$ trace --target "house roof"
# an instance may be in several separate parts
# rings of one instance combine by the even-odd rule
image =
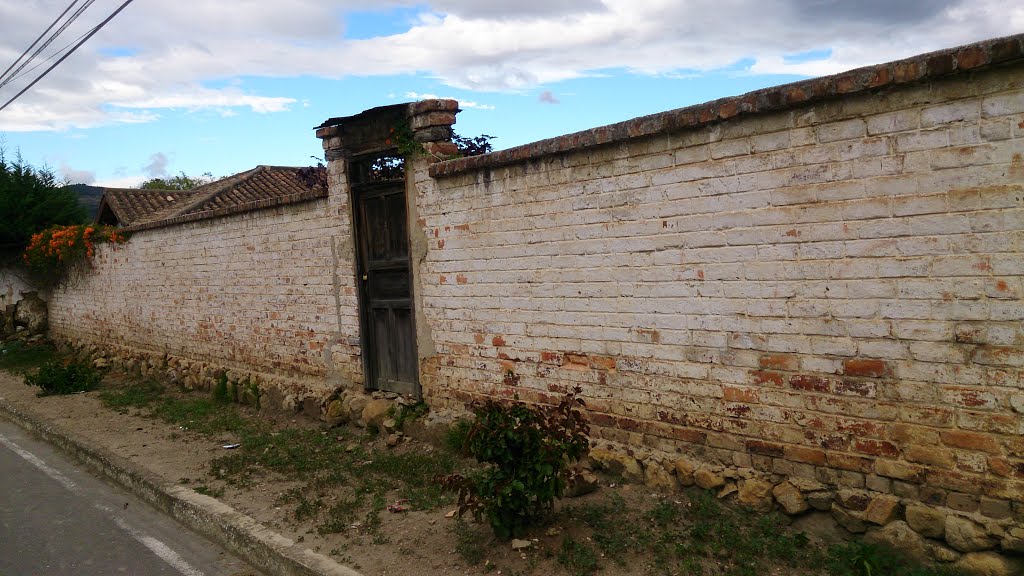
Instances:
[[[179,191],[105,188],[98,218],[102,223],[114,223],[135,228],[150,228],[183,221],[206,218],[326,196],[326,174],[323,168],[310,168],[267,166],[262,165],[247,171],[212,182],[191,190]]]

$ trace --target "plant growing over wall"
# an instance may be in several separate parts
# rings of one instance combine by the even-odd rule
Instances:
[[[456,474],[443,479],[445,487],[458,493],[459,515],[471,511],[479,521],[485,517],[497,536],[504,539],[520,536],[525,528],[535,523],[553,508],[554,501],[564,493],[570,463],[585,457],[589,450],[589,426],[579,408],[584,406],[580,387],[576,387],[555,406],[547,407],[532,406],[519,401],[487,400],[474,402],[468,406],[475,417],[465,441],[466,451],[488,466],[467,477]]]
[[[61,279],[71,266],[83,261],[91,264],[96,244],[105,242],[119,244],[127,241],[126,234],[113,227],[93,225],[68,225],[66,226],[54,226],[33,235],[23,254],[23,260],[30,273],[43,283],[52,285]]]

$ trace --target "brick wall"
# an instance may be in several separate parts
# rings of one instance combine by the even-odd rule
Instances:
[[[1024,256],[1024,66],[1019,64],[893,84],[891,71],[933,62],[926,58],[783,88],[560,138],[483,157],[449,161],[417,172],[417,215],[430,247],[418,270],[423,306],[438,354],[424,363],[424,395],[435,405],[457,405],[482,393],[545,401],[577,384],[583,388],[599,440],[662,453],[689,453],[720,462],[944,503],[948,494],[966,495],[976,510],[981,496],[1024,504],[1024,346]],[[761,113],[741,114],[745,102],[768,102]],[[849,89],[847,77],[880,87]],[[962,69],[973,62],[959,55]]]
[[[575,384],[582,386],[598,443],[649,454],[681,454],[783,476],[813,477],[833,487],[864,488],[966,512],[1024,521],[1024,302],[1024,210],[1024,37],[1018,36],[712,102],[482,156],[431,164],[429,155],[413,158],[409,164],[410,229],[424,398],[435,408],[454,407],[485,394],[548,402]],[[324,398],[333,388],[362,382],[352,234],[345,166],[352,140],[371,142],[372,109],[348,133],[326,123],[319,131],[329,159],[329,198],[141,230],[118,250],[101,249],[94,269],[65,283],[51,300],[51,324],[57,337],[166,354],[205,366],[227,366],[283,389]],[[447,154],[438,138],[454,120],[454,103],[435,101],[409,107],[415,136],[427,135],[428,151]]]
[[[352,254],[347,206],[343,198],[316,200],[138,231],[121,247],[100,246],[95,261],[95,268],[74,276],[55,291],[50,303],[50,324],[55,338],[168,356],[216,369],[229,368],[298,395],[291,401],[300,402],[304,391],[322,396],[335,386],[362,381],[358,344],[358,318],[353,286]]]

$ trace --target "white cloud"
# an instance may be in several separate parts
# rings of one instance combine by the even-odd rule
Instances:
[[[458,100],[460,108],[467,109],[494,110],[495,106],[449,96],[439,96],[435,94],[427,93],[419,93],[411,91],[404,93],[404,97],[415,100],[444,99]]]
[[[502,3],[473,0],[435,0],[404,33],[358,40],[345,39],[345,11],[423,5],[415,0],[236,0],[232,2],[193,0],[186,2],[135,2],[34,89],[0,115],[0,131],[62,130],[158,120],[162,110],[210,110],[227,116],[242,110],[267,114],[288,111],[302,98],[253,92],[237,85],[238,78],[311,76],[338,80],[349,76],[415,74],[433,77],[454,88],[477,91],[525,90],[564,80],[624,69],[637,74],[690,75],[735,66],[738,61],[753,61],[746,73],[820,75],[1024,30],[1024,5],[998,0],[814,0],[686,0],[525,0]],[[25,0],[1,0],[0,63],[11,62],[66,4],[58,0],[33,0],[31,11],[24,8]],[[98,0],[78,25],[70,27],[67,37],[73,39],[120,3],[116,0]],[[785,56],[830,48],[831,54],[823,60],[796,63]],[[23,79],[0,91],[0,104],[25,83]],[[461,99],[463,108],[494,109],[489,105]]]
[[[145,175],[132,175],[100,180],[92,184],[99,187],[118,188],[136,188],[148,179]]]
[[[169,161],[168,157],[163,152],[158,152],[151,155],[149,163],[143,167],[144,172],[151,178],[162,178],[167,176],[167,168]]]
[[[96,179],[95,171],[81,170],[74,169],[65,162],[61,162],[59,173],[63,179],[67,180],[70,184],[92,184]]]

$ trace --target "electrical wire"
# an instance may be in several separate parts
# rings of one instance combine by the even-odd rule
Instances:
[[[87,41],[134,0],[126,0],[117,9],[101,22],[76,44],[64,55],[13,97],[0,107],[0,112],[5,109],[22,95],[30,89],[50,72],[59,65]]]
[[[2,79],[28,54],[52,29],[75,5],[79,0],[73,0],[68,6],[48,27],[1,75],[0,73],[0,79]]]
[[[57,31],[47,38],[43,44],[37,48],[33,54],[15,70],[14,74],[18,74],[28,64],[34,59],[44,50],[74,22],[87,9],[96,1],[94,0],[87,0],[84,4],[79,7],[60,27]],[[13,78],[9,77],[0,82],[0,88],[4,88]]]
[[[11,77],[10,81],[15,81],[29,74],[47,62],[48,62],[62,53],[91,32],[91,30],[84,33],[49,56],[41,62],[15,76]]]

